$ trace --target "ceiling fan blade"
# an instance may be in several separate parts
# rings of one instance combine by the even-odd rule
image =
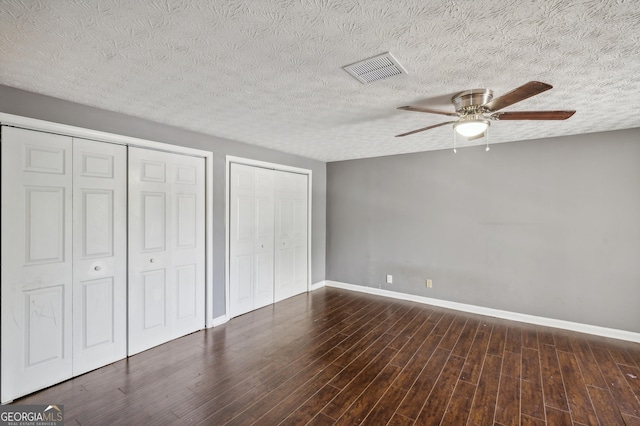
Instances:
[[[496,111],[521,101],[541,93],[552,88],[554,86],[541,82],[535,81],[531,81],[499,97],[494,99],[482,106],[490,111]]]
[[[438,114],[450,116],[457,116],[459,115],[455,112],[450,112],[438,110],[427,108],[415,106],[401,106],[403,107],[398,107],[397,109],[409,111],[420,112]]]
[[[527,111],[505,112],[499,112],[491,114],[491,118],[499,121],[506,120],[564,120],[569,118],[577,111],[566,110],[568,111]]]
[[[457,122],[455,121],[448,121],[450,122],[445,122],[430,126],[415,130],[401,134],[395,136],[397,137],[402,137],[410,135],[416,133],[428,130],[434,128],[453,123]]]

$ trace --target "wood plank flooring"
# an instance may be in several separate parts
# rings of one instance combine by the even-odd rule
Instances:
[[[502,320],[330,288],[295,297],[231,320],[226,325],[195,333],[18,400],[16,404],[64,404],[66,425],[173,424],[231,425],[352,425],[357,424],[386,425],[640,425],[640,344]]]

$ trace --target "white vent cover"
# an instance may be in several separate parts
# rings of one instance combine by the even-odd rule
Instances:
[[[391,53],[387,52],[344,67],[342,68],[364,84],[370,83],[376,81],[403,74],[407,74],[406,70],[401,66]]]

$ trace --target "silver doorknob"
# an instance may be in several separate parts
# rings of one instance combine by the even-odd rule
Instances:
[[[151,258],[149,259],[150,263],[155,263],[155,259],[153,258]]]
[[[100,271],[101,269],[101,267],[99,266],[95,266],[94,269],[96,271]]]
[[[264,248],[264,246],[265,245],[261,244],[261,248]]]

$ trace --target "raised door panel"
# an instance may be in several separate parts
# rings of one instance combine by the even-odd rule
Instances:
[[[253,310],[253,301],[254,297],[253,282],[253,256],[249,254],[247,255],[236,255],[231,259],[230,276],[231,281],[230,286],[230,317],[234,317]]]
[[[141,159],[139,162],[139,180],[145,182],[166,183],[166,161],[161,155],[154,152],[151,156],[160,159],[156,161],[149,159]],[[137,148],[132,148],[135,150],[140,150]]]
[[[167,195],[164,191],[158,192],[144,191],[140,193],[140,199],[139,203],[141,211],[140,221],[141,251],[145,253],[160,252],[164,252],[166,248],[166,231],[167,225],[166,221],[167,205]]]
[[[115,340],[116,327],[115,326],[116,319],[114,291],[114,277],[95,279],[81,282],[82,304],[81,322],[83,323],[81,328],[82,334],[75,338],[80,340],[82,349],[89,350],[100,347],[100,352],[107,345],[111,345]],[[125,353],[121,353],[120,358],[124,357]],[[74,360],[74,368],[78,360]]]
[[[177,298],[177,318],[180,320],[185,320],[197,317],[199,305],[197,281],[197,264],[190,264],[176,268]]]
[[[80,243],[81,257],[85,259],[94,258],[110,257],[114,255],[114,229],[116,225],[114,222],[114,190],[110,189],[79,189],[81,200],[80,208],[82,209],[81,227],[78,231],[83,234]],[[124,197],[124,192],[119,196]],[[119,207],[124,208],[123,203]],[[124,228],[124,223],[120,224]]]
[[[295,281],[294,278],[294,252],[292,248],[281,248],[276,251],[275,270],[275,283],[276,281],[275,295],[276,301],[283,300],[296,294],[293,286]]]
[[[65,250],[65,236],[67,231],[65,222],[66,206],[66,196],[69,191],[63,187],[26,186],[25,191],[25,252],[26,256],[25,264],[30,265],[64,262]]]
[[[178,194],[176,197],[176,249],[191,249],[197,247],[197,220],[198,216],[197,205],[197,199],[195,194]]]
[[[166,269],[158,269],[146,271],[142,273],[142,293],[143,331],[154,334],[154,329],[166,327],[169,321],[167,314],[167,294]]]
[[[255,278],[254,283],[254,309],[256,309],[274,303],[274,265],[273,250],[265,252],[259,252],[254,255],[254,274]]]
[[[126,178],[127,148],[123,146],[80,139],[73,139],[73,196],[74,200],[73,247],[73,374],[78,375],[126,357],[126,317],[127,279]]]
[[[2,402],[10,401],[18,397],[69,378],[72,374],[72,281],[72,215],[72,174],[71,170],[72,140],[67,137],[2,126],[2,139],[2,248],[1,296],[2,312],[2,368]]]
[[[65,290],[64,285],[57,285],[34,290],[28,290],[24,291],[25,320],[26,370],[45,363],[62,360],[65,355],[65,338],[64,321],[58,321],[68,315],[64,310],[64,296]]]
[[[277,229],[277,239],[281,242],[280,246],[286,247],[294,236],[294,206],[295,204],[291,193],[280,193],[280,195],[276,202],[278,206],[277,213],[278,226]]]

